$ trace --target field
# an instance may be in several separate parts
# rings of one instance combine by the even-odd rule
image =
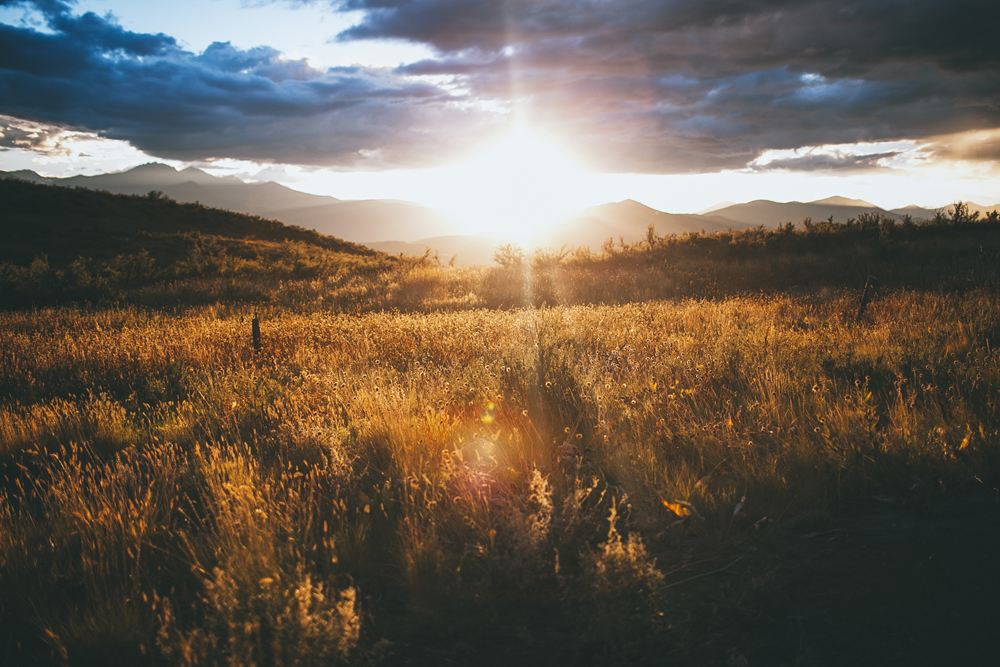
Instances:
[[[496,267],[452,268],[429,259],[344,259],[285,242],[264,259],[207,263],[211,270],[152,274],[149,265],[129,282],[98,266],[99,288],[75,283],[71,272],[52,265],[5,265],[12,303],[0,318],[0,657],[5,664],[664,664],[841,664],[852,649],[873,665],[945,654],[977,657],[997,584],[985,547],[994,545],[1000,481],[1000,302],[996,221],[901,227],[875,220],[848,230],[823,226],[667,239],[590,254],[498,252]],[[885,284],[859,317],[859,294],[869,271]],[[870,609],[846,603],[838,593],[896,597]],[[837,600],[817,617],[801,596],[812,585],[812,599]],[[844,620],[852,615],[879,624],[868,634]],[[827,631],[802,630],[805,618],[832,622]],[[881,538],[888,562],[861,550]],[[255,313],[263,335],[259,352],[250,341]],[[949,563],[928,575],[926,551]],[[234,257],[217,243],[211,257]],[[311,260],[279,264],[290,253]]]

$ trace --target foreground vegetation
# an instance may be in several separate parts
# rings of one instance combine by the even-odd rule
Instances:
[[[310,275],[271,273],[266,261],[251,269],[177,273],[111,286],[91,302],[66,283],[49,283],[51,307],[11,309],[0,315],[0,655],[4,664],[290,664],[400,663],[419,654],[428,662],[503,663],[502,650],[537,656],[538,662],[658,662],[704,633],[710,612],[686,595],[696,563],[741,543],[764,543],[804,516],[821,522],[875,505],[923,509],[957,496],[994,498],[1000,485],[1000,303],[997,278],[997,228],[993,222],[950,220],[923,226],[890,225],[862,224],[650,240],[645,244],[560,255],[501,249],[496,267],[450,268],[425,260],[334,259]],[[740,574],[736,611],[770,574],[750,568]],[[871,272],[883,281],[877,298],[858,319],[858,289]],[[741,638],[708,649],[712,660],[740,664]],[[7,265],[23,296],[42,299],[24,265]],[[257,311],[263,335],[259,353],[251,346],[250,319]]]
[[[273,311],[266,320],[264,350],[255,358],[241,313],[213,306],[174,316],[127,308],[89,312],[66,309],[4,315],[0,426],[6,482],[0,510],[0,598],[6,655],[94,663],[125,650],[173,663],[297,664],[308,656],[346,659],[379,650],[411,633],[464,633],[491,619],[528,628],[532,613],[552,608],[594,651],[616,651],[672,641],[665,620],[674,609],[660,565],[680,557],[675,542],[687,534],[718,542],[758,531],[803,511],[839,512],[877,498],[920,503],[946,489],[989,490],[1000,484],[998,300],[991,290],[974,290],[961,296],[900,292],[884,297],[863,326],[852,324],[854,298],[799,299],[785,296],[509,311],[349,316]]]

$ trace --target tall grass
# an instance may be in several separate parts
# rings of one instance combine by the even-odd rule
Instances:
[[[222,302],[170,312],[127,305],[99,309],[61,308],[0,314],[0,653],[8,663],[96,664],[124,656],[170,664],[299,664],[373,658],[389,644],[424,634],[474,632],[488,619],[530,625],[532,609],[546,609],[592,647],[608,650],[670,634],[660,615],[672,602],[657,563],[688,530],[709,541],[733,540],[762,520],[783,521],[801,511],[840,512],[883,498],[918,505],[942,493],[999,486],[1000,298],[989,285],[948,292],[886,289],[856,325],[856,294],[840,291],[494,310],[473,309],[470,302],[430,312],[303,307],[313,296],[282,300],[280,287],[262,311],[263,350],[253,354],[246,305]],[[538,290],[524,264],[490,269],[421,268],[380,286],[387,304],[406,297],[417,311],[460,294],[492,271],[520,271],[523,289]],[[337,288],[321,280],[304,287],[326,300]]]

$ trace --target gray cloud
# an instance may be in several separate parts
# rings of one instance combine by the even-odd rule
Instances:
[[[185,161],[223,157],[306,164],[380,167],[430,164],[488,129],[491,117],[466,110],[458,102],[467,102],[434,86],[383,70],[358,67],[317,70],[303,60],[289,61],[268,46],[242,51],[226,43],[215,43],[199,55],[183,51],[170,36],[132,33],[92,13],[73,17],[66,5],[57,2],[33,3],[46,13],[50,33],[0,24],[0,114],[83,130],[126,141],[154,155]],[[448,126],[449,135],[441,137],[436,129]]]
[[[574,141],[591,162],[608,170],[697,171],[744,166],[765,150],[827,144],[919,138],[941,133],[1000,126],[1000,50],[993,48],[1000,21],[1000,6],[985,0],[909,0],[821,1],[757,0],[650,2],[643,0],[515,0],[483,3],[470,0],[343,0],[338,8],[365,11],[363,21],[339,35],[340,39],[404,38],[437,48],[438,58],[405,66],[400,73],[454,75],[466,79],[477,97],[516,101],[523,114]]]
[[[219,42],[200,54],[187,53],[170,36],[132,33],[95,14],[75,15],[59,0],[33,1],[46,16],[50,33],[0,24],[0,113],[102,133],[163,157],[190,160],[224,157],[318,165],[418,166],[436,163],[498,130],[506,120],[488,109],[510,109],[574,149],[593,166],[602,170],[652,173],[708,171],[745,167],[766,151],[835,144],[926,138],[977,129],[1000,128],[1000,49],[995,48],[1000,9],[995,0],[745,0],[652,2],[633,0],[321,0],[335,11],[359,11],[360,21],[336,39],[404,39],[432,46],[436,57],[390,70],[356,67],[319,70],[264,46],[244,51]],[[781,169],[841,169],[865,166],[844,164],[795,159]],[[994,159],[995,151],[966,152],[978,159]]]
[[[859,155],[836,153],[812,153],[786,158],[775,159],[764,164],[756,164],[750,165],[754,171],[867,171],[883,168],[879,163],[883,160],[892,158],[900,155],[901,151],[888,151],[886,152]]]
[[[602,61],[626,64],[638,59],[661,69],[679,65],[699,72],[719,74],[807,63],[811,70],[834,76],[859,75],[873,65],[891,62],[935,63],[954,72],[1000,66],[1000,57],[993,46],[1000,10],[992,0],[743,0],[650,2],[646,0],[500,0],[486,3],[479,0],[344,0],[332,3],[343,10],[364,10],[364,20],[340,34],[341,39],[395,38],[431,44],[442,52],[498,51],[509,45],[528,45],[556,40],[599,55]]]
[[[48,126],[38,126],[34,124],[27,124],[12,118],[0,116],[0,148],[6,149],[17,148],[28,150],[33,150],[50,146],[54,144],[62,133],[61,129]]]

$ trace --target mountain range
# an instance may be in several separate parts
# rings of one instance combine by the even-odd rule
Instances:
[[[809,203],[795,202],[784,203],[762,200],[741,204],[729,204],[702,214],[672,214],[659,211],[632,200],[601,205],[586,209],[555,224],[551,229],[535,238],[530,246],[554,248],[588,246],[596,251],[607,241],[631,243],[646,239],[648,226],[653,225],[658,236],[691,232],[711,232],[754,227],[760,225],[771,228],[789,221],[799,223],[808,216],[817,222],[831,219],[842,223],[863,213],[877,213],[898,220],[909,214],[914,221],[933,218],[936,211],[913,206],[900,209],[886,210],[864,201],[833,197]],[[495,247],[511,241],[493,236],[469,236],[449,235],[404,243],[396,241],[368,242],[367,246],[391,254],[421,255],[428,251],[437,252],[442,262],[455,257],[456,264],[481,264],[491,262]],[[969,209],[983,214],[998,207],[985,207],[970,203]]]
[[[672,214],[659,211],[632,200],[590,207],[559,222],[533,239],[528,245],[532,247],[548,247],[553,248],[590,246],[593,250],[599,249],[607,239],[629,243],[646,239],[648,226],[652,224],[659,235],[706,231],[711,232],[748,226],[716,216],[689,214]],[[457,264],[466,265],[490,263],[496,248],[512,241],[496,235],[447,235],[406,243],[395,241],[369,242],[366,246],[391,254],[421,255],[428,251],[437,253],[442,262],[455,256]]]
[[[176,202],[165,197],[127,196],[83,188],[54,187],[8,178],[0,178],[0,202],[4,203],[0,219],[0,261],[27,267],[35,259],[76,276],[94,269],[92,262],[106,266],[116,265],[121,269],[134,268],[148,259],[164,270],[186,260],[204,264],[224,250],[233,257],[256,261],[265,256],[294,255],[299,259],[308,258],[311,248],[380,261],[385,257],[365,246],[261,217],[209,207]],[[86,258],[75,270],[70,266],[77,258]],[[294,243],[287,249],[282,249],[286,242]],[[331,261],[341,261],[321,252]]]
[[[436,210],[411,202],[392,200],[346,200],[300,192],[273,182],[248,183],[234,177],[216,177],[192,166],[181,171],[160,163],[151,163],[118,173],[62,178],[45,178],[32,171],[0,172],[0,176],[47,184],[101,190],[119,194],[145,194],[156,189],[171,199],[275,219],[386,252],[421,255],[428,251],[437,252],[443,262],[455,256],[457,264],[489,264],[496,247],[511,241],[496,235],[461,235],[454,223]],[[532,246],[558,248],[588,246],[597,251],[608,239],[630,243],[645,239],[650,224],[660,236],[690,232],[709,232],[758,226],[773,227],[786,222],[800,222],[806,218],[844,222],[863,213],[876,213],[899,220],[908,215],[915,220],[932,218],[938,210],[911,206],[887,211],[863,200],[832,197],[810,202],[776,202],[764,199],[740,204],[724,202],[696,214],[675,214],[659,211],[632,200],[591,207],[560,221],[531,241]],[[982,206],[969,202],[969,209],[983,214],[1000,206]]]
[[[390,239],[410,241],[457,231],[444,215],[416,203],[394,200],[341,200],[333,197],[306,194],[273,182],[248,183],[234,177],[215,177],[193,166],[179,171],[168,165],[149,163],[124,172],[63,178],[45,178],[30,170],[0,172],[0,176],[12,177],[39,183],[106,191],[117,194],[144,194],[155,190],[178,202],[202,204],[206,206],[264,217],[303,227],[353,242]]]

